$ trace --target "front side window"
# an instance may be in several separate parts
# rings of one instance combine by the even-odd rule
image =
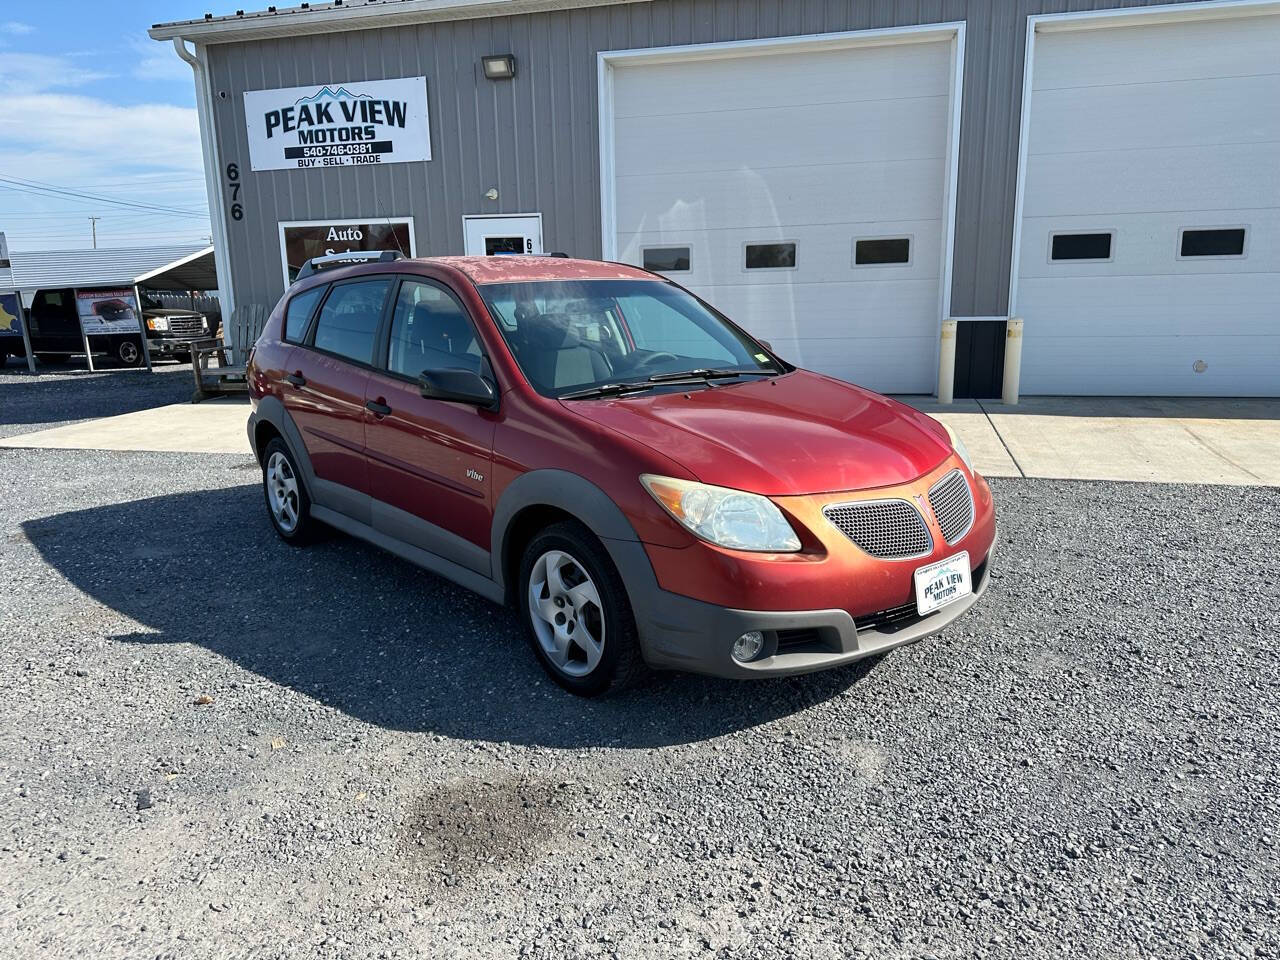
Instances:
[[[445,290],[429,282],[405,281],[400,287],[392,317],[387,367],[390,372],[417,379],[426,370],[462,368],[480,372],[483,355],[474,328],[460,303]]]
[[[313,345],[318,349],[365,364],[373,363],[374,345],[387,294],[392,282],[388,277],[335,285],[321,308],[315,324]]]
[[[314,288],[303,292],[290,299],[286,309],[285,328],[285,339],[290,342],[297,343],[301,341],[306,331],[307,326],[315,307],[327,287],[322,284]]]
[[[678,287],[654,280],[574,280],[481,285],[479,290],[526,378],[542,395],[557,396],[607,384],[636,383],[693,370],[740,371],[743,375],[777,373],[778,367],[763,348]]]

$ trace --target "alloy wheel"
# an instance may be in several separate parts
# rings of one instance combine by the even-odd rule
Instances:
[[[605,622],[599,591],[582,564],[564,551],[552,550],[541,555],[533,566],[530,574],[528,603],[534,632],[545,655],[558,670],[571,677],[583,677],[593,672],[603,657],[605,638]]]
[[[297,528],[299,517],[299,501],[297,480],[292,467],[287,457],[278,451],[272,453],[268,461],[265,478],[269,504],[276,522],[286,534],[292,533]]]

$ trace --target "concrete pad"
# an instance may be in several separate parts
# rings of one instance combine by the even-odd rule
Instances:
[[[912,398],[900,398],[916,409],[929,415],[949,426],[964,443],[979,473],[991,477],[1021,477],[1022,473],[1005,447],[998,433],[979,404],[972,400],[959,400],[950,405],[941,405],[932,399]]]
[[[996,430],[1026,477],[1251,485],[1280,485],[1280,400],[1228,400],[1096,398],[1028,398],[1014,408],[995,403],[984,404]]]
[[[130,451],[210,453],[251,453],[246,431],[249,408],[247,402],[238,399],[209,400],[200,404],[173,404],[110,417],[89,420],[7,438],[0,439],[0,448],[87,449]]]

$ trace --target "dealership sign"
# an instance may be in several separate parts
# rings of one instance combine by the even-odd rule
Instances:
[[[244,92],[250,160],[253,170],[300,169],[422,161],[432,159],[425,77],[394,79]]]
[[[76,290],[77,312],[83,332],[87,335],[112,334],[126,332],[138,332],[139,327],[133,290],[126,289],[110,290]]]

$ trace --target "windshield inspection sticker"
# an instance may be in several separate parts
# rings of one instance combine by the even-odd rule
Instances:
[[[426,77],[395,79],[244,92],[250,159],[253,170],[296,169],[423,161],[431,159]]]

